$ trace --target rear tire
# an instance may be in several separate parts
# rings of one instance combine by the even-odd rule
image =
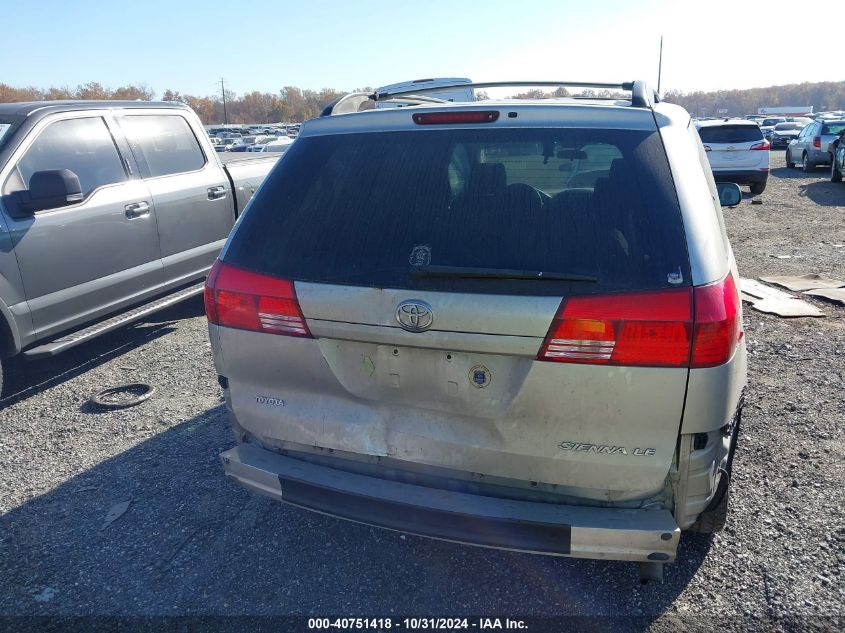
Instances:
[[[842,172],[837,168],[836,163],[835,157],[831,164],[831,174],[830,178],[831,182],[838,183],[842,182],[843,178]]]
[[[750,193],[753,195],[760,195],[765,191],[767,183],[765,182],[757,182],[749,184]]]
[[[815,164],[810,161],[806,152],[802,155],[802,168],[803,172],[808,173],[812,173],[815,169]]]
[[[687,531],[706,534],[713,534],[722,531],[726,524],[728,511],[730,492],[730,481],[729,476],[726,472],[722,471],[718,488],[717,487],[716,498],[721,494],[721,498],[715,506],[710,506],[701,513],[696,521]]]
[[[790,155],[788,147],[785,154],[786,167],[790,169],[794,168],[795,167],[795,163],[790,161]]]

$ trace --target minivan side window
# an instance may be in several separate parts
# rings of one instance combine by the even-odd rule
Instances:
[[[120,118],[120,124],[127,136],[135,158],[142,166],[146,177],[158,177],[199,170],[205,165],[206,159],[194,134],[186,120],[181,115],[131,115]]]
[[[87,117],[57,121],[48,125],[38,136],[19,161],[17,167],[22,182],[28,187],[32,174],[39,171],[61,169],[68,169],[78,176],[83,194],[87,196],[98,187],[125,181],[127,177],[120,155],[113,139],[102,117]]]

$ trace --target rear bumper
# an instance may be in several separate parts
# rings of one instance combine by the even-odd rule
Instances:
[[[773,137],[770,142],[772,148],[784,148],[788,146],[790,142],[795,139],[789,138],[781,138]]]
[[[745,170],[721,170],[713,169],[713,174],[715,182],[732,182],[737,184],[746,185],[753,183],[763,182],[767,182],[769,172],[755,169]]]
[[[599,559],[672,562],[675,558],[681,531],[669,511],[593,508],[511,500],[432,488],[352,473],[292,458],[249,444],[242,444],[220,454],[225,472],[243,486],[277,500],[322,513],[358,522],[449,541],[516,551]]]

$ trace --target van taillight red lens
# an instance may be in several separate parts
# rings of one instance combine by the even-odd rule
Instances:
[[[750,147],[751,150],[771,150],[771,143],[767,140],[765,140],[760,143],[755,144]]]
[[[457,111],[455,112],[442,112],[416,113],[412,115],[412,119],[417,125],[453,124],[478,123],[484,123],[495,122],[499,117],[499,111]]]
[[[741,337],[739,296],[732,276],[728,275],[724,280],[707,286],[651,292],[596,296],[581,296],[564,299],[552,324],[538,356],[539,360],[571,363],[663,367],[711,367],[725,363],[731,358]]]
[[[564,299],[537,359],[560,362],[617,365],[673,367],[689,366],[692,325],[692,288],[662,291],[598,296],[581,296]]]
[[[298,302],[292,281],[252,272],[232,266],[218,260],[213,267],[207,279],[204,297],[207,316],[210,322],[225,327],[284,335],[306,337],[311,336]]]
[[[742,336],[740,316],[740,297],[733,277],[730,273],[723,281],[695,288],[695,325],[691,367],[698,368],[711,367],[723,364],[731,358]]]
[[[814,137],[813,140],[813,147],[816,148],[821,148],[821,138],[819,137]]]

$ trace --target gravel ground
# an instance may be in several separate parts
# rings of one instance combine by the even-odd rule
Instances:
[[[841,629],[845,600],[845,447],[843,443],[845,308],[810,299],[828,315],[825,319],[781,319],[745,309],[750,359],[750,386],[737,457],[728,529],[713,538],[684,535],[676,564],[667,566],[664,584],[639,585],[635,565],[515,554],[442,543],[361,526],[277,504],[248,493],[225,480],[216,455],[233,444],[213,370],[200,300],[194,300],[48,361],[13,362],[8,378],[13,390],[0,416],[0,616],[52,615],[355,615],[490,616],[595,615],[640,616],[612,622],[620,630],[712,630],[716,625],[733,630]],[[747,200],[724,215],[743,276],[821,272],[845,280],[845,186],[828,183],[826,171],[809,175],[783,167],[783,152],[774,152],[771,177],[761,206]],[[136,380],[148,381],[158,388],[152,398],[136,408],[102,413],[86,403],[91,393],[105,386]],[[104,519],[115,503],[130,502],[124,514],[109,524]],[[20,627],[25,620],[4,621],[5,627]]]

